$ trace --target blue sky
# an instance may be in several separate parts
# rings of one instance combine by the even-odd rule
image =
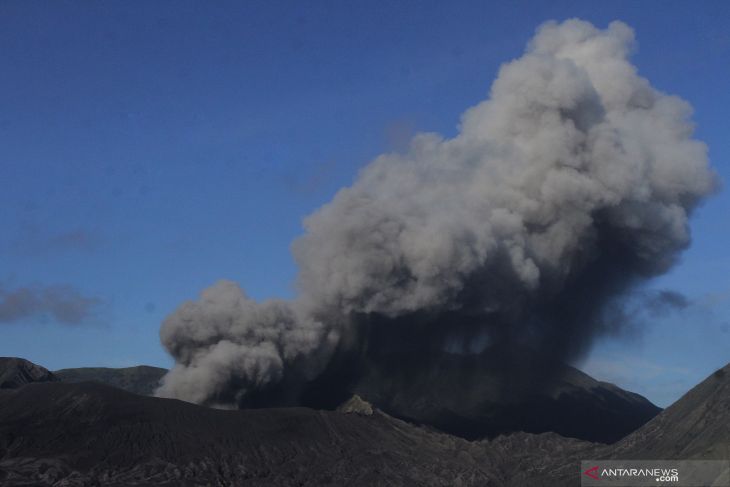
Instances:
[[[253,298],[290,297],[296,270],[288,245],[302,231],[300,219],[330,199],[337,189],[352,182],[359,168],[384,151],[401,149],[414,132],[431,131],[454,136],[460,113],[484,98],[501,63],[518,57],[539,23],[578,17],[602,27],[618,19],[635,28],[639,46],[632,60],[655,87],[688,100],[695,107],[696,136],[708,144],[713,165],[724,181],[729,180],[730,6],[728,2],[385,2],[0,2],[0,225],[0,289],[55,289],[60,285],[94,301],[93,316],[79,323],[50,314],[31,314],[1,323],[0,355],[22,356],[53,369],[80,366],[172,365],[158,341],[159,324],[182,300],[196,297],[201,289],[224,277],[239,282]],[[580,365],[593,375],[644,394],[662,406],[671,402],[695,383],[730,360],[729,199],[724,190],[702,207],[692,222],[694,241],[677,268],[648,286],[681,292],[694,303],[680,312],[644,317],[645,329],[600,341]]]

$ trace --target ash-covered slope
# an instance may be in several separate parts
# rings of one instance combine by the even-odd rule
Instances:
[[[625,458],[675,458],[730,459],[730,363],[724,367],[716,371],[650,422],[615,445],[613,452]]]
[[[480,446],[447,435],[430,432],[378,413],[368,416],[302,408],[243,410],[214,410],[179,401],[139,396],[96,383],[51,383],[28,385],[20,389],[0,392],[0,485],[87,485],[93,481],[106,486],[151,485],[268,485],[272,486],[307,485],[500,485],[495,468]]]
[[[551,433],[538,435],[519,433],[500,437],[484,446],[490,450],[490,454],[497,454],[508,460],[511,481],[506,485],[528,485],[536,487],[580,485],[579,478],[580,461],[587,459],[730,459],[730,364],[726,364],[698,385],[644,426],[614,445],[604,445],[567,439]]]
[[[54,374],[64,382],[75,382],[92,381],[102,383],[141,395],[152,395],[159,384],[160,380],[168,371],[163,368],[141,365],[140,366],[121,368],[90,367],[78,368],[70,368],[54,371]]]
[[[348,388],[345,395],[356,394],[393,416],[413,422],[433,426],[445,432],[473,440],[518,431],[534,433],[555,432],[563,436],[612,444],[640,427],[662,410],[642,396],[622,389],[612,384],[598,381],[575,368],[564,364],[550,364],[550,371],[542,378],[503,372],[506,360],[519,361],[490,352],[477,354],[430,353],[427,362],[422,354],[400,354],[368,361],[360,378]],[[520,363],[509,363],[510,371],[519,370]],[[331,394],[330,384],[325,383],[321,388]]]
[[[46,369],[27,360],[21,358],[11,357],[0,357],[0,389],[13,389],[32,382],[38,382],[59,381],[57,377]]]
[[[160,486],[225,485],[229,486],[352,485],[474,485],[500,487],[532,486],[536,487],[580,485],[580,460],[588,458],[727,458],[730,440],[730,364],[714,374],[641,429],[614,445],[597,444],[550,434],[517,433],[490,440],[471,442],[399,421],[369,407],[357,398],[343,408],[358,414],[297,408],[224,411],[205,408],[179,401],[139,396],[96,383],[33,383],[17,389],[0,391],[0,483],[4,486]]]

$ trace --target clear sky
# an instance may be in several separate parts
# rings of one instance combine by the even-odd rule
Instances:
[[[352,182],[359,168],[384,151],[402,149],[415,132],[434,131],[452,137],[462,111],[484,99],[500,64],[519,56],[539,23],[580,17],[602,28],[615,19],[634,27],[639,46],[632,60],[657,89],[683,97],[695,108],[696,136],[709,145],[711,162],[724,181],[730,180],[730,28],[730,2],[584,2],[276,2],[174,1],[123,2],[0,2],[0,294],[0,355],[25,357],[52,369],[82,366],[172,365],[159,343],[158,330],[163,317],[221,277],[236,280],[255,298],[291,297],[296,270],[288,244],[302,232],[301,219],[331,198],[337,189]],[[673,271],[649,284],[652,289],[668,289],[686,295],[691,304],[682,310],[643,317],[645,329],[601,341],[579,366],[593,375],[639,392],[665,406],[699,380],[730,360],[729,197],[723,190],[700,209],[693,221],[693,244]]]

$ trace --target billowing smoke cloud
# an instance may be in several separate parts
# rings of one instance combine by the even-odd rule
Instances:
[[[253,302],[232,282],[220,282],[204,292],[200,301],[185,303],[165,320],[161,330],[162,342],[177,362],[158,393],[201,403],[244,403],[260,391],[306,381],[352,363],[341,357],[420,354],[458,344],[465,352],[477,347],[498,353],[533,353],[564,361],[583,351],[592,338],[614,326],[610,305],[636,283],[667,271],[690,241],[687,218],[698,203],[716,187],[703,143],[692,139],[691,108],[684,100],[654,90],[627,59],[633,44],[633,30],[617,21],[602,31],[585,22],[574,20],[542,25],[521,58],[503,65],[487,99],[464,112],[458,136],[448,140],[432,133],[415,135],[406,154],[384,154],[364,168],[353,186],[340,190],[332,200],[305,220],[306,233],[292,245],[299,268],[299,297],[294,301]]]
[[[161,330],[162,341],[178,363],[165,380],[165,385],[162,392],[196,402],[204,402],[214,398],[217,404],[237,402],[250,390],[281,380],[285,366],[302,357],[327,355],[337,340],[336,333],[288,303],[272,300],[259,304],[248,298],[238,284],[228,281],[221,281],[202,293],[200,301],[184,303],[175,313],[167,318]]]
[[[50,318],[60,323],[73,325],[83,323],[93,316],[95,310],[101,302],[98,298],[85,296],[72,286],[65,284],[46,286],[38,285],[8,289],[0,285],[0,323],[10,323],[32,318],[44,320]]]

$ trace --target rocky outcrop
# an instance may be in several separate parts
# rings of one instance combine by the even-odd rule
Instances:
[[[354,396],[337,408],[337,411],[348,414],[350,413],[359,414],[367,416],[371,416],[374,411],[372,406],[369,402],[365,401],[358,395],[354,395]]]

